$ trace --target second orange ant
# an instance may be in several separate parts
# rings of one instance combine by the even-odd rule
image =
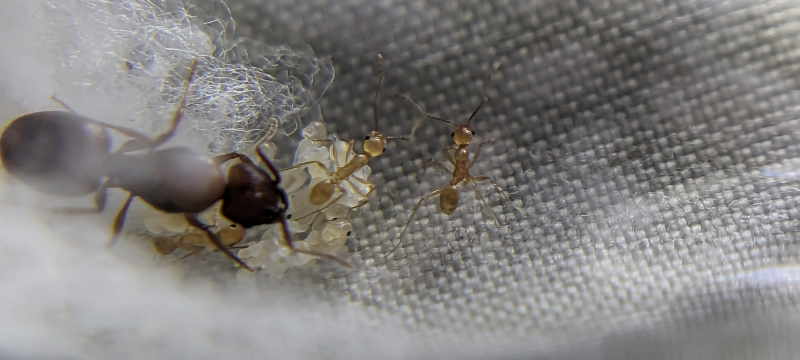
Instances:
[[[378,79],[373,100],[373,116],[375,128],[365,139],[363,146],[364,152],[356,155],[344,165],[329,173],[325,165],[318,161],[311,161],[298,164],[283,170],[287,170],[314,165],[319,167],[328,173],[327,179],[317,183],[311,188],[308,199],[309,203],[313,205],[329,204],[301,217],[295,218],[298,220],[309,216],[327,208],[347,194],[341,183],[349,182],[353,179],[367,186],[370,190],[365,193],[358,193],[363,199],[355,208],[366,204],[368,197],[375,189],[374,185],[351,175],[368,164],[369,159],[379,156],[384,152],[388,139],[407,139],[407,136],[386,136],[378,131],[377,102],[380,87],[383,77],[383,58],[379,53],[378,58]],[[331,146],[331,159],[338,159],[335,146]],[[350,153],[353,144],[350,140],[345,154]],[[330,201],[336,189],[342,194]],[[358,189],[354,185],[352,189]]]
[[[467,147],[472,143],[475,133],[470,126],[471,121],[489,98],[484,96],[477,107],[470,116],[466,124],[457,124],[451,120],[435,116],[423,110],[421,106],[405,95],[397,94],[395,96],[404,99],[414,105],[420,113],[429,118],[453,124],[456,128],[451,135],[457,147],[447,147],[442,150],[446,159],[453,165],[453,170],[449,169],[436,159],[431,159],[437,167],[452,174],[451,181],[444,187],[422,197],[413,209],[399,237],[398,242],[385,256],[392,254],[402,242],[403,237],[422,203],[432,197],[439,195],[439,207],[443,214],[450,215],[455,211],[459,204],[459,186],[469,184],[475,191],[484,207],[494,216],[495,221],[499,226],[499,222],[487,205],[485,199],[481,196],[476,185],[476,182],[489,181],[505,199],[520,212],[525,213],[513,204],[506,192],[489,176],[472,176],[469,171],[475,163],[479,156],[482,146],[492,140],[483,141],[479,144],[471,161]],[[495,63],[484,85],[484,93],[486,93],[488,82],[499,67],[499,63]],[[450,150],[455,150],[451,155]]]

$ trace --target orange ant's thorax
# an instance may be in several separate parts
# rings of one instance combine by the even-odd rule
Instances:
[[[465,180],[468,176],[468,171],[469,153],[467,149],[468,144],[463,144],[458,147],[455,151],[454,156],[455,164],[452,179],[450,183],[451,187],[452,186],[456,185]]]
[[[338,183],[346,179],[352,175],[352,174],[368,164],[368,162],[371,157],[368,153],[361,153],[363,154],[358,154],[345,165],[332,174],[329,178],[328,182],[333,183]]]

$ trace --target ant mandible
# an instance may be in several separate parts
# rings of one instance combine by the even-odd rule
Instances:
[[[54,96],[52,97],[69,111],[44,111],[24,115],[12,121],[0,136],[0,156],[6,169],[11,176],[44,193],[65,196],[79,196],[94,193],[95,207],[90,209],[60,209],[68,213],[95,213],[104,210],[108,188],[119,188],[130,193],[114,220],[111,243],[118,237],[122,229],[127,211],[134,197],[138,197],[155,208],[168,213],[182,213],[189,224],[205,233],[218,250],[247,270],[254,271],[226,247],[215,233],[197,219],[197,215],[218,201],[222,201],[221,212],[226,218],[247,228],[259,225],[282,223],[285,245],[293,251],[329,259],[348,267],[347,263],[331,255],[294,248],[286,222],[287,196],[279,186],[281,179],[277,170],[258,148],[257,153],[269,170],[270,174],[255,165],[248,157],[236,152],[212,157],[199,154],[185,147],[177,147],[155,150],[172,137],[183,115],[187,92],[197,63],[193,59],[184,82],[180,105],[172,117],[170,130],[151,139],[134,130],[100,122],[79,115]],[[132,138],[115,151],[110,153],[111,141],[108,128]],[[238,158],[240,162],[229,169],[227,183],[220,167],[223,163]],[[130,154],[141,149],[144,153]]]
[[[366,194],[360,192],[351,180],[351,175],[368,164],[369,159],[379,156],[384,152],[388,139],[397,139],[406,140],[408,136],[386,136],[378,131],[377,101],[383,76],[383,58],[379,53],[377,58],[378,68],[378,79],[373,100],[373,116],[375,128],[365,139],[363,146],[364,152],[356,155],[344,165],[329,173],[327,167],[319,161],[311,161],[297,164],[282,171],[315,165],[327,172],[327,179],[316,183],[312,188],[309,194],[308,200],[311,205],[321,205],[328,202],[326,206],[296,219],[298,220],[307,217],[325,209],[335,203],[347,193],[340,183],[345,181],[349,182],[357,193],[364,198],[355,208],[362,206],[366,203],[370,194],[375,190],[375,186],[357,177],[352,178],[361,183],[370,189]],[[331,146],[331,159],[338,159],[335,146]],[[341,194],[333,200],[329,202],[334,192],[337,188]],[[349,154],[353,144],[352,139],[344,153]]]
[[[398,242],[385,256],[392,254],[402,242],[403,237],[422,203],[427,199],[439,195],[439,207],[443,214],[450,215],[455,211],[459,204],[459,185],[466,184],[471,185],[478,195],[479,199],[485,208],[493,215],[495,221],[499,226],[499,222],[491,211],[478,190],[476,182],[489,181],[506,200],[513,205],[505,191],[489,176],[474,176],[469,173],[469,169],[474,165],[479,156],[482,146],[492,140],[480,142],[471,161],[467,147],[471,144],[475,133],[470,126],[471,121],[489,98],[484,95],[479,104],[470,116],[466,124],[457,124],[451,120],[435,116],[423,110],[421,106],[407,96],[400,94],[394,96],[404,99],[414,105],[420,113],[429,118],[453,124],[456,128],[451,135],[457,147],[447,147],[442,150],[445,157],[453,167],[452,171],[436,159],[431,159],[437,167],[452,174],[451,181],[444,187],[422,197],[413,209],[399,237]],[[488,82],[499,67],[500,63],[495,63],[484,84],[484,94],[488,91]],[[454,150],[453,155],[448,150]],[[519,211],[523,211],[514,206]]]

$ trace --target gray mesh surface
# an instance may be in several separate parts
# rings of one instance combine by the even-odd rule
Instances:
[[[270,41],[309,43],[320,56],[331,54],[337,78],[320,104],[327,123],[343,138],[361,139],[372,128],[370,103],[375,79],[375,54],[385,57],[385,81],[378,107],[383,133],[407,135],[418,112],[391,94],[408,94],[432,113],[463,122],[478,103],[489,64],[498,60],[502,65],[489,85],[491,99],[472,122],[480,140],[490,139],[472,173],[491,175],[527,213],[519,214],[489,186],[481,186],[502,226],[496,227],[468,187],[462,190],[461,207],[450,218],[439,213],[434,199],[424,205],[395,255],[385,258],[416,200],[450,180],[443,172],[424,168],[422,163],[450,143],[451,125],[425,120],[413,141],[390,143],[385,155],[371,162],[378,194],[353,219],[357,235],[350,240],[351,260],[361,268],[352,272],[325,266],[300,273],[323,283],[329,297],[353,302],[378,319],[400,319],[410,332],[430,332],[429,348],[459,340],[485,345],[486,352],[475,357],[609,358],[797,358],[796,291],[796,271],[784,266],[798,263],[799,185],[796,176],[800,90],[800,3],[785,1],[488,1],[244,0],[229,2],[240,34]]]

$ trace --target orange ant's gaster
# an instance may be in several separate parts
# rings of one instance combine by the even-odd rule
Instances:
[[[182,213],[190,225],[205,233],[215,248],[247,270],[252,271],[243,261],[233,254],[217,235],[197,219],[197,215],[221,200],[222,215],[245,228],[278,222],[282,223],[285,245],[293,251],[329,259],[348,267],[347,263],[331,255],[294,248],[286,223],[287,195],[279,185],[281,181],[279,173],[259,148],[256,153],[269,169],[270,174],[255,165],[248,157],[235,152],[214,157],[199,154],[183,146],[155,150],[173,136],[182,117],[188,89],[197,63],[193,60],[184,82],[180,105],[172,117],[170,129],[152,140],[137,131],[100,122],[81,116],[53,96],[53,98],[69,111],[44,111],[24,115],[12,121],[0,136],[0,154],[5,168],[11,176],[44,193],[66,196],[79,196],[94,193],[95,207],[90,209],[60,209],[67,213],[95,213],[104,210],[108,188],[119,188],[130,193],[114,221],[111,243],[117,238],[122,229],[127,211],[134,197],[138,197],[155,208],[168,213]],[[111,141],[108,128],[132,138],[115,151],[110,153]],[[227,182],[220,167],[223,163],[238,158],[241,162],[229,168]]]
[[[476,185],[477,182],[489,181],[505,199],[520,212],[523,211],[515,206],[503,189],[489,176],[474,176],[469,173],[469,169],[474,165],[479,156],[481,147],[492,140],[483,141],[479,144],[471,161],[467,147],[471,144],[475,133],[470,126],[471,121],[488,99],[485,95],[470,116],[466,124],[457,124],[451,120],[435,116],[428,113],[419,105],[407,96],[400,94],[394,96],[404,99],[414,105],[420,113],[429,118],[453,124],[456,128],[451,135],[457,147],[447,147],[442,150],[446,159],[453,165],[452,171],[436,159],[431,159],[437,167],[452,174],[452,179],[446,186],[422,197],[413,209],[399,237],[398,242],[385,256],[392,254],[402,242],[403,237],[422,203],[429,198],[439,195],[439,207],[443,214],[450,215],[455,211],[459,204],[459,186],[466,184],[472,186],[482,204],[494,218],[495,222],[499,225],[499,222],[494,214],[489,208],[484,197],[480,193]],[[495,63],[487,78],[484,88],[484,95],[488,89],[488,82],[499,67],[500,63]],[[454,150],[453,155],[448,151]]]
[[[308,200],[311,205],[329,204],[321,208],[296,219],[302,219],[325,209],[335,203],[347,193],[340,183],[347,181],[352,184],[351,176],[355,172],[368,164],[369,159],[379,156],[384,152],[388,139],[407,139],[407,136],[386,136],[378,131],[377,100],[383,76],[383,57],[379,54],[377,59],[378,65],[378,79],[373,100],[373,114],[375,129],[366,137],[363,146],[365,152],[355,155],[348,163],[332,172],[328,172],[328,178],[315,184],[310,191]],[[367,186],[370,190],[365,193],[358,191],[358,186],[352,186],[358,194],[364,198],[355,208],[365,205],[369,195],[375,190],[375,186],[359,178],[352,177],[355,180]],[[310,166],[315,165],[327,172],[326,166],[318,161],[310,161],[295,165],[284,170]],[[337,159],[335,146],[331,146],[332,159]],[[333,200],[329,202],[337,188],[341,194]],[[350,153],[354,141],[349,141],[346,154]]]

